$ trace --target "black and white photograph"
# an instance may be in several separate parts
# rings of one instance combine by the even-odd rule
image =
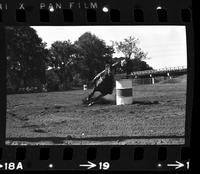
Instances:
[[[9,26],[5,27],[7,71],[6,79],[7,99],[6,124],[6,145],[184,145],[186,131],[185,127],[186,113],[187,75],[187,54],[186,27],[179,25],[155,25],[139,25],[135,26],[127,25],[105,26]]]

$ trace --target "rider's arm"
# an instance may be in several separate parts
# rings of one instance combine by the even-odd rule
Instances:
[[[92,81],[93,82],[100,78],[101,76],[105,71],[104,69],[103,71],[96,75]]]
[[[102,74],[103,76],[104,71],[105,73],[105,68],[104,70],[100,72],[100,73],[96,75],[92,81],[94,81],[98,79]],[[112,67],[114,67],[119,64],[119,62],[117,62],[113,64],[112,63]]]

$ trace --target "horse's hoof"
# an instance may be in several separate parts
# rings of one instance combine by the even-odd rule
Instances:
[[[88,104],[89,107],[93,105],[95,103],[93,102],[92,102]]]

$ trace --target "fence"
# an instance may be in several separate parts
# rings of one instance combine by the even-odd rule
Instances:
[[[169,72],[174,72],[172,73],[177,72],[187,72],[187,67],[185,66],[180,66],[176,67],[171,67],[159,69],[151,70],[142,71],[132,72],[132,75],[135,76],[143,76],[153,74],[151,75],[156,74],[161,74]]]

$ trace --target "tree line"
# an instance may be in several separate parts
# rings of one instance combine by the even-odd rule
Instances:
[[[132,36],[121,42],[113,42],[112,46],[107,45],[104,40],[100,39],[96,35],[89,32],[84,32],[73,44],[70,40],[60,41],[55,41],[50,48],[47,48],[47,44],[39,37],[34,29],[28,26],[6,27],[7,63],[7,93],[15,93],[29,89],[40,91],[45,89],[48,91],[67,90],[75,87],[79,87],[87,83],[93,79],[96,74],[103,70],[106,63],[113,63],[120,60],[126,60],[122,67],[117,69],[117,73],[126,73],[128,74],[134,71],[152,69],[144,60],[148,58],[147,54],[137,46],[139,40]],[[119,58],[113,57],[115,51],[123,53],[124,57]]]

